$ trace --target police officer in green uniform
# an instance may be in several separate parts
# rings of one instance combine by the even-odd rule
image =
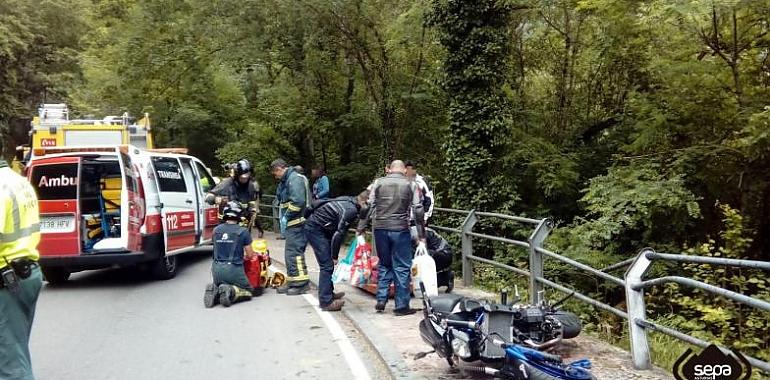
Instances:
[[[10,168],[6,161],[0,160],[0,203],[0,310],[0,379],[17,380],[25,380],[34,379],[32,369],[28,344],[37,300],[42,284],[42,274],[37,263],[39,256],[37,246],[40,240],[38,202],[34,189],[25,178],[19,175]]]

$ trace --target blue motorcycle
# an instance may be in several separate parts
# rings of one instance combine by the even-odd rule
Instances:
[[[462,365],[464,371],[482,373],[498,378],[516,380],[595,380],[589,369],[591,363],[586,359],[564,364],[561,357],[541,351],[554,347],[566,335],[557,317],[552,317],[550,332],[536,332],[534,326],[543,331],[544,323],[531,324],[530,331],[524,332],[520,329],[522,322],[537,320],[544,322],[537,312],[524,307],[514,313],[504,307],[500,314],[510,316],[506,319],[496,316],[501,308],[500,304],[488,304],[482,301],[451,295],[424,297],[424,317],[420,324],[421,339],[433,347],[435,353],[446,360],[450,366],[454,367],[460,359],[465,362],[482,362],[482,365]],[[538,343],[533,340],[533,336],[538,336],[547,341]],[[505,329],[500,320],[505,320],[508,325]],[[567,336],[571,337],[578,334],[573,331]],[[570,315],[566,320],[570,321],[574,315]],[[414,358],[420,359],[425,353]],[[503,337],[513,335],[513,339]]]

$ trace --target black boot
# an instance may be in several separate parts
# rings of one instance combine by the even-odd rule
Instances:
[[[455,279],[454,272],[450,270],[447,276],[448,278],[445,292],[447,293],[451,293],[454,287],[454,281]]]
[[[305,283],[304,285],[297,287],[289,287],[289,288],[286,293],[288,296],[292,296],[304,294],[309,288],[309,283]]]
[[[222,284],[218,286],[219,298],[219,303],[223,305],[224,307],[228,307],[232,305],[234,298],[234,290],[232,286],[226,284]]]
[[[218,288],[214,283],[210,283],[206,285],[204,293],[204,306],[207,308],[211,308],[219,303],[219,295]]]

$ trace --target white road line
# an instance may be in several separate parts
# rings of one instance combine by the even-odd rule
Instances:
[[[321,311],[318,300],[312,295],[308,294],[302,295],[306,301],[313,306],[317,313],[328,329],[340,348],[355,379],[360,380],[370,380],[371,378],[363,362],[339,324],[328,312]]]

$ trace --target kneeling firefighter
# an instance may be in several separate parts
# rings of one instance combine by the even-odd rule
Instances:
[[[248,258],[257,255],[251,247],[252,238],[246,228],[242,227],[238,223],[242,214],[242,210],[239,203],[234,201],[228,203],[223,210],[223,218],[225,222],[217,226],[213,232],[213,240],[214,244],[212,270],[213,282],[206,285],[204,296],[204,306],[210,308],[219,303],[227,307],[237,302],[250,300],[254,291],[244,271],[244,255]]]
[[[437,283],[439,287],[446,286],[446,293],[450,293],[453,289],[454,285],[454,273],[451,269],[451,264],[453,260],[453,252],[451,247],[446,239],[431,228],[425,228],[426,240],[426,246],[428,253],[435,261],[437,277]],[[416,227],[411,227],[412,247],[416,248],[419,242]]]

